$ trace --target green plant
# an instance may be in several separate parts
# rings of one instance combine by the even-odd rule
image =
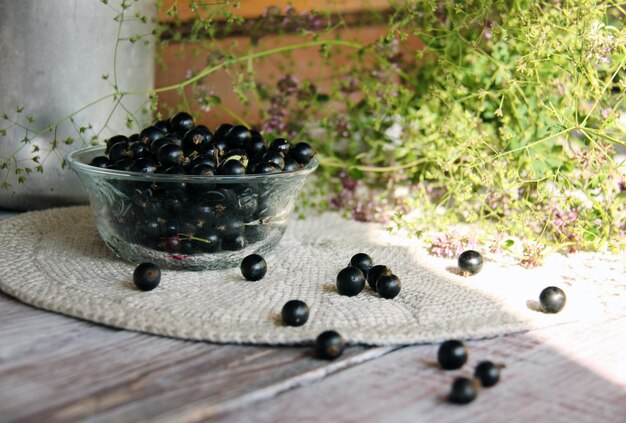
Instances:
[[[158,106],[161,93],[178,92],[181,108],[201,113],[219,109],[245,125],[258,125],[270,138],[280,135],[314,144],[323,163],[305,205],[339,209],[354,219],[390,221],[390,228],[406,230],[428,241],[434,254],[453,256],[478,244],[493,250],[516,249],[524,266],[539,265],[547,252],[559,250],[620,250],[626,244],[626,187],[620,155],[626,143],[626,121],[623,115],[626,90],[626,48],[625,9],[616,1],[546,1],[506,0],[390,1],[390,12],[370,14],[372,22],[386,24],[386,33],[370,44],[344,39],[342,31],[348,26],[348,17],[319,12],[300,14],[289,8],[283,11],[272,8],[258,20],[244,20],[236,16],[236,4],[226,0],[218,2],[190,2],[196,17],[184,30],[157,27],[157,35],[170,30],[169,37],[161,37],[160,47],[179,41],[193,42],[195,47],[185,54],[204,54],[206,64],[178,83],[150,91],[150,107],[155,113],[173,111]],[[288,57],[273,85],[260,81],[255,71],[259,63],[303,49],[318,55],[322,64],[318,77],[306,80],[293,73],[297,64]],[[223,69],[233,75],[233,89],[244,106],[258,105],[261,114],[234,112],[206,85],[206,76]],[[296,43],[260,50],[260,40],[278,28],[302,38]],[[248,34],[251,41],[248,51],[216,41],[222,36],[235,32]],[[28,172],[9,158],[0,158],[4,172]],[[36,135],[23,120],[8,119],[9,125],[23,125],[26,145]],[[145,93],[124,92],[114,86],[113,98]],[[476,229],[467,234],[458,224],[471,223]],[[176,4],[167,13],[174,18],[178,12]]]

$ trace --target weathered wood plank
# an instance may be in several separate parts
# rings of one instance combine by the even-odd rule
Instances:
[[[438,345],[417,346],[398,350],[380,358],[335,374],[313,385],[287,392],[270,401],[228,414],[213,421],[236,422],[324,421],[341,422],[410,422],[421,421],[472,422],[513,421],[606,422],[624,421],[626,410],[626,368],[623,364],[626,338],[623,334],[626,317],[594,324],[571,324],[528,333],[467,343],[470,357],[468,364],[458,371],[441,371],[434,364]],[[500,384],[482,391],[474,402],[466,406],[455,406],[444,401],[452,381],[458,375],[471,376],[476,363],[487,359],[505,364]]]
[[[314,358],[309,348],[279,348],[259,346],[224,345],[184,341],[107,328],[31,308],[0,294],[0,358],[0,422],[26,421],[49,422],[82,420],[128,422],[164,420],[185,421],[204,419],[248,405],[253,402],[270,398],[286,390],[324,378],[327,374],[382,355],[391,349],[350,348],[340,360],[327,362]]]

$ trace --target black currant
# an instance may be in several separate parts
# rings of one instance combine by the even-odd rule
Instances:
[[[176,252],[180,251],[181,245],[181,241],[177,234],[173,236],[169,237],[162,240],[159,246],[165,251],[170,252]]]
[[[388,276],[392,275],[392,271],[389,267],[382,265],[378,265],[371,267],[367,275],[367,281],[372,290],[376,291],[376,285],[377,281],[380,277],[385,275]]]
[[[365,283],[365,278],[362,272],[357,267],[348,266],[339,272],[336,278],[336,284],[338,292],[342,295],[351,296],[355,296],[363,290]]]
[[[475,367],[474,377],[478,379],[483,387],[489,387],[493,386],[498,383],[500,376],[500,367],[495,365],[492,361],[482,361]]]
[[[130,170],[134,172],[149,173],[155,173],[157,166],[153,161],[148,158],[143,157],[135,160],[132,165]]]
[[[300,326],[306,323],[308,319],[309,315],[309,309],[308,305],[304,302],[299,300],[289,300],[283,307],[281,313],[282,319],[285,324],[289,326]]]
[[[265,142],[261,134],[257,131],[252,130],[251,133],[251,139],[247,141],[244,147],[249,157],[253,158],[261,156],[266,152],[266,147]]]
[[[128,151],[129,157],[135,159],[137,159],[148,155],[149,150],[146,144],[144,144],[140,142],[132,142],[129,146]]]
[[[229,251],[237,251],[243,249],[246,245],[246,238],[242,235],[238,235],[232,238],[227,238],[222,240],[222,249]]]
[[[160,227],[161,235],[164,237],[172,237],[178,234],[179,230],[179,226],[177,221],[175,220],[164,220],[160,222]]]
[[[226,137],[229,147],[229,149],[238,149],[242,148],[252,139],[252,135],[249,129],[241,125],[237,125],[230,129],[227,134]]]
[[[468,356],[466,347],[461,341],[455,340],[449,340],[442,343],[438,349],[437,360],[441,367],[446,370],[451,370],[458,369],[466,363]]]
[[[245,166],[237,160],[226,160],[219,168],[219,174],[222,175],[236,176],[245,174],[246,170]]]
[[[546,313],[557,313],[561,311],[564,307],[566,303],[566,296],[563,290],[555,286],[551,286],[542,290],[539,297],[540,303],[542,310]]]
[[[170,118],[169,122],[172,130],[177,132],[184,133],[192,129],[194,125],[192,116],[185,112],[179,112]]]
[[[164,145],[158,150],[157,155],[157,159],[160,163],[162,165],[166,167],[177,166],[182,163],[184,158],[182,149],[176,145],[168,143]]]
[[[279,167],[281,169],[283,169],[285,162],[283,155],[278,151],[273,150],[269,150],[262,156],[261,161],[262,162],[268,162],[273,163]]]
[[[345,348],[345,343],[340,334],[335,331],[330,330],[322,333],[316,338],[315,345],[315,350],[318,357],[324,359],[332,360],[338,358],[343,352]]]
[[[122,142],[130,143],[130,139],[123,135],[117,135],[110,138],[106,141],[105,154],[108,154],[111,147],[116,144]]]
[[[130,171],[134,162],[130,159],[124,158],[110,164],[108,168],[111,169],[115,170]]]
[[[122,142],[118,142],[112,145],[109,151],[109,157],[110,161],[114,163],[120,160],[125,159],[130,157],[129,148],[129,144],[126,140]]]
[[[151,145],[155,141],[160,138],[164,137],[165,132],[158,128],[154,126],[150,126],[142,130],[139,135],[139,141],[147,145]]]
[[[253,173],[259,174],[263,174],[276,173],[280,172],[281,170],[275,163],[265,162],[261,162],[256,165],[253,170]]]
[[[157,121],[153,126],[159,129],[165,133],[169,132],[171,131],[171,127],[168,120],[160,120],[162,121]]]
[[[154,156],[156,156],[160,148],[167,144],[175,144],[174,140],[172,138],[168,137],[163,137],[153,141],[149,144],[149,149],[150,153]]]
[[[186,132],[183,138],[182,142],[182,146],[184,153],[188,156],[194,151],[199,153],[204,150],[204,144],[210,141],[205,133],[205,132],[200,129],[196,127]]]
[[[216,130],[213,136],[217,139],[225,139],[228,133],[233,127],[232,125],[228,124],[221,124]]]
[[[357,253],[351,258],[350,262],[350,266],[355,267],[361,270],[366,276],[371,268],[372,268],[373,264],[372,258],[368,255],[364,253]]]
[[[189,173],[192,175],[207,176],[212,176],[216,174],[216,171],[214,167],[208,164],[202,164],[202,163],[196,165],[192,167]]]
[[[483,265],[483,259],[482,255],[478,252],[473,250],[466,250],[459,255],[458,260],[458,266],[461,271],[464,275],[474,274],[478,273],[481,269]]]
[[[267,271],[267,264],[264,258],[257,254],[253,254],[244,258],[241,263],[240,268],[242,274],[246,280],[253,281],[257,281],[263,278]]]
[[[388,299],[392,299],[400,293],[401,289],[401,284],[399,278],[395,275],[384,275],[377,279],[376,290],[381,297]]]
[[[152,263],[146,262],[147,263],[142,263],[136,267],[133,273],[133,280],[136,287],[140,290],[145,291],[149,291],[155,289],[159,285],[161,277],[161,273],[160,269],[157,265]]]
[[[288,140],[287,140],[283,138],[275,138],[270,144],[268,149],[270,150],[277,151],[282,153],[285,158],[291,146]]]
[[[98,156],[94,158],[93,158],[89,164],[96,167],[102,168],[106,168],[110,165],[110,161],[108,157],[104,156]]]
[[[228,216],[224,221],[219,223],[216,228],[217,232],[224,238],[232,238],[237,236],[243,234],[245,228],[245,224],[240,218],[232,216]]]
[[[214,168],[216,168],[216,162],[215,160],[212,156],[208,155],[202,154],[195,157],[190,161],[189,166],[190,169],[200,164],[204,164],[212,166]]]
[[[452,385],[451,390],[448,397],[449,401],[456,404],[467,404],[471,402],[476,398],[477,394],[477,390],[475,384],[471,379],[464,377],[459,377],[454,380]]]
[[[289,155],[297,162],[303,165],[308,164],[311,160],[314,154],[313,149],[311,145],[305,142],[300,142],[291,147]]]
[[[285,164],[283,168],[283,172],[288,172],[298,170],[301,166],[295,160],[290,157],[286,157],[288,158],[285,158]]]
[[[221,239],[217,233],[212,231],[207,232],[203,232],[198,234],[192,241],[194,248],[203,252],[211,253],[219,251],[221,248]]]

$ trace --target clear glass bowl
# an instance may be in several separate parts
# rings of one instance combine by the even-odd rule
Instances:
[[[106,245],[121,258],[134,263],[152,262],[164,268],[192,270],[218,269],[238,266],[244,257],[254,253],[263,254],[272,250],[283,236],[288,218],[294,207],[295,200],[306,179],[319,165],[315,158],[305,167],[296,171],[268,174],[233,176],[207,176],[151,174],[104,169],[88,165],[94,157],[104,155],[104,146],[74,151],[67,156],[67,162],[78,175],[86,189],[99,232]]]

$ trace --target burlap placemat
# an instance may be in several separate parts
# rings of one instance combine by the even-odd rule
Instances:
[[[455,261],[430,256],[418,241],[389,234],[382,226],[345,220],[331,213],[291,221],[286,234],[275,251],[266,256],[269,270],[265,278],[257,282],[245,281],[237,268],[218,271],[163,271],[161,286],[149,293],[135,290],[132,281],[133,264],[122,261],[107,249],[97,233],[89,207],[71,207],[23,214],[0,221],[0,289],[33,306],[116,327],[186,339],[241,343],[294,344],[312,341],[322,330],[337,329],[348,342],[380,345],[436,342],[451,338],[482,338],[573,321],[626,313],[624,255],[578,254],[569,256],[551,255],[543,268],[525,270],[505,256],[488,256],[482,273],[466,278],[456,274]],[[382,299],[368,288],[355,297],[340,296],[335,290],[335,277],[356,252],[367,252],[379,264],[389,265],[402,281],[402,292],[393,300]],[[533,310],[540,291],[548,285],[562,286],[569,298],[562,313],[549,315]],[[281,323],[280,312],[284,303],[292,299],[304,300],[311,309],[309,321],[302,327],[287,327]]]

